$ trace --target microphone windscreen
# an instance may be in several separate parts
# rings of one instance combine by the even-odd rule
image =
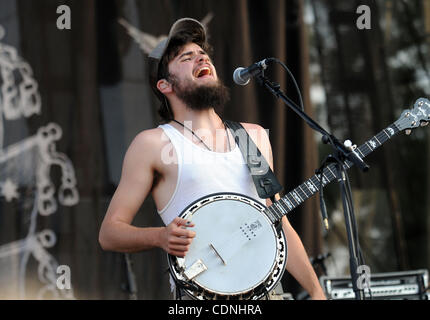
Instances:
[[[241,71],[246,69],[242,67],[238,67],[234,72],[233,75],[233,79],[236,84],[241,85],[247,85],[249,83],[250,79],[248,78],[247,80],[242,78],[241,75]]]

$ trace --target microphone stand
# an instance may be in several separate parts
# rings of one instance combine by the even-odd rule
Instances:
[[[364,172],[368,171],[369,167],[361,158],[357,153],[349,149],[334,136],[325,130],[311,118],[289,98],[283,93],[278,83],[272,82],[264,76],[264,70],[261,70],[259,74],[254,75],[258,83],[270,91],[275,97],[279,98],[306,122],[310,127],[318,132],[323,136],[322,141],[330,144],[333,148],[334,153],[326,158],[336,162],[336,176],[339,183],[342,199],[349,248],[350,260],[350,271],[353,289],[357,300],[364,300],[364,291],[362,286],[358,287],[358,282],[359,278],[358,271],[359,261],[361,260],[353,207],[351,190],[346,183],[348,181],[345,168],[343,165],[345,161],[349,160]],[[320,170],[323,170],[326,162]]]

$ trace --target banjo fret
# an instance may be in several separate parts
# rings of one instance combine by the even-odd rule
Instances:
[[[304,196],[303,198],[302,196],[303,201],[307,199],[308,197],[308,196],[306,192],[302,187],[302,185],[299,185],[299,188],[302,192]]]
[[[266,211],[269,215],[269,218],[273,224],[275,222],[279,219],[279,217],[276,212],[275,208],[273,206],[269,206]]]
[[[279,212],[279,214],[277,214],[277,220],[273,222],[275,222],[279,220],[286,214],[287,214],[287,213],[281,204],[282,203],[276,202],[274,204],[278,210]]]
[[[277,202],[283,201],[282,202],[287,205],[288,211],[287,209],[287,213],[293,209],[294,209],[294,207],[288,199],[285,198],[287,197],[284,197],[280,199],[281,200]]]

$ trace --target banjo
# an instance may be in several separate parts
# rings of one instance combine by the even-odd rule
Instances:
[[[262,203],[247,196],[235,193],[216,193],[198,199],[183,210],[179,217],[193,221],[197,236],[190,245],[190,249],[185,258],[168,255],[168,265],[173,278],[177,285],[182,288],[187,295],[194,299],[204,300],[209,299],[261,299],[271,291],[281,279],[287,262],[287,241],[281,226],[281,219],[298,206],[319,191],[319,186],[323,187],[336,179],[336,164],[332,163],[324,168],[321,174],[315,175],[266,208]],[[350,149],[363,158],[401,131],[406,130],[406,134],[410,134],[411,129],[428,124],[430,120],[430,101],[424,98],[416,100],[413,110],[404,110],[399,119],[360,146]],[[342,165],[347,169],[353,166],[352,162],[346,161]]]

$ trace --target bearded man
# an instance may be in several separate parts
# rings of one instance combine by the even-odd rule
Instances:
[[[188,205],[201,198],[210,194],[225,192],[239,193],[257,200],[267,206],[271,205],[270,199],[260,199],[247,166],[231,132],[227,129],[224,121],[220,116],[222,109],[229,98],[229,92],[218,77],[210,56],[211,49],[207,41],[205,26],[190,18],[184,18],[179,20],[172,26],[167,39],[162,41],[149,56],[153,67],[150,73],[150,84],[161,102],[159,113],[164,123],[153,129],[145,130],[137,135],[129,147],[124,159],[121,179],[108,208],[99,233],[99,242],[104,250],[123,252],[136,252],[158,248],[173,256],[186,257],[192,243],[200,235],[193,230],[194,224],[178,216]],[[326,299],[301,241],[298,235],[284,215],[282,219],[282,228],[288,243],[288,261],[286,265],[287,271],[294,276],[313,299]],[[149,193],[153,196],[158,212],[166,226],[137,228],[131,224],[134,217]],[[267,132],[257,124],[241,123],[261,152],[273,171],[273,161],[271,147]]]

